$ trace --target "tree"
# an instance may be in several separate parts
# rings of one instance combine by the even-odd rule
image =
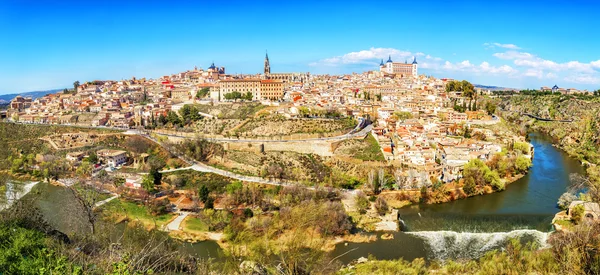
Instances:
[[[214,198],[212,197],[208,197],[208,199],[206,200],[204,208],[207,209],[214,209]]]
[[[93,189],[90,185],[82,183],[78,183],[77,185],[74,185],[68,188],[78,203],[81,207],[85,214],[85,218],[89,224],[91,233],[93,236],[95,233],[95,226],[97,218],[96,212],[94,210],[96,204],[100,198],[100,193]]]
[[[364,193],[360,192],[359,191],[355,197],[355,202],[358,212],[362,214],[365,214],[369,208],[370,207],[370,203],[367,197]]]
[[[485,109],[488,114],[489,115],[493,115],[495,113],[497,106],[493,102],[489,101],[487,103],[486,101]]]
[[[412,113],[408,112],[395,112],[394,115],[394,117],[398,119],[403,121],[407,119],[409,119],[413,117]]]
[[[179,111],[179,113],[183,119],[183,120],[186,124],[192,121],[196,121],[202,119],[202,117],[199,113],[199,110],[195,107],[191,105],[187,104],[186,103]]]
[[[199,188],[198,194],[200,202],[206,203],[208,200],[210,192],[206,185],[202,184]]]
[[[564,210],[568,209],[568,208],[572,201],[576,200],[577,198],[575,195],[569,192],[564,192],[559,198],[557,204],[558,205],[560,209]]]
[[[203,88],[197,91],[196,96],[197,99],[203,98],[207,96],[209,93],[210,89],[207,87],[205,88]]]
[[[582,220],[583,215],[585,211],[583,204],[579,204],[579,205],[574,206],[570,211],[571,220],[577,224],[578,223]]]
[[[178,115],[174,112],[173,111],[169,111],[167,114],[166,121],[170,123],[175,126],[176,125],[182,126],[182,121]]]
[[[531,165],[531,160],[528,158],[522,155],[520,156],[518,156],[515,162],[515,166],[516,170],[522,173],[525,173]]]
[[[148,192],[151,193],[155,190],[154,178],[153,177],[151,174],[148,174],[144,176],[142,180],[142,188]]]
[[[76,174],[81,177],[85,177],[89,176],[92,172],[92,165],[87,161],[82,161],[80,165],[76,170]],[[102,171],[104,171],[103,169]]]
[[[374,205],[376,210],[379,215],[384,215],[388,212],[389,208],[386,200],[381,197],[377,197],[377,198]]]
[[[80,83],[79,81],[75,81],[73,84],[74,89],[74,93],[77,93],[77,90],[80,84]]]
[[[466,180],[465,178],[465,183],[463,187],[463,191],[469,196],[475,194],[476,190],[476,187],[475,182],[473,178],[467,178]]]
[[[241,99],[242,98],[242,94],[240,92],[234,91],[229,93],[228,93],[224,95],[224,98],[228,100],[232,100],[237,101],[237,99]]]

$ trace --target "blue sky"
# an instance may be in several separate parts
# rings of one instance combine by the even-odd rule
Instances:
[[[273,72],[309,71],[313,73],[347,73],[378,69],[379,60],[391,54],[395,61],[417,56],[423,74],[469,80],[475,83],[520,88],[538,88],[542,85],[594,89],[600,88],[600,40],[597,35],[600,24],[597,15],[600,4],[590,1],[350,1],[323,3],[319,1],[85,1],[25,1],[1,0],[0,5],[0,29],[3,39],[0,43],[0,94],[68,87],[76,80],[122,79],[134,76],[154,78],[198,67],[207,68],[213,60],[219,66],[225,66],[228,73],[257,73],[262,71],[265,49],[269,52]]]

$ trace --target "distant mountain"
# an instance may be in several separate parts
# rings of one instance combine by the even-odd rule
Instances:
[[[515,90],[519,90],[520,89],[513,88],[501,87],[495,86],[491,86],[476,84],[474,84],[475,89],[476,88],[478,88],[495,91]]]
[[[65,89],[53,89],[55,90],[39,91],[26,92],[22,93],[10,94],[0,95],[0,104],[6,104],[16,97],[16,96],[31,97],[34,99],[39,98],[37,97],[42,97],[48,94],[56,93]]]

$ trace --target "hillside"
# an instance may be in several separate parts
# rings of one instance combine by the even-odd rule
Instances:
[[[581,161],[596,164],[600,163],[598,152],[600,148],[600,119],[597,114],[600,110],[600,98],[582,99],[571,96],[557,95],[520,95],[502,99],[499,103],[500,110],[503,117],[523,130],[546,133],[555,139],[557,145]],[[549,122],[539,121],[526,116],[519,115],[521,113],[526,113],[545,118],[561,120],[573,120],[573,122]]]
[[[26,97],[30,96],[34,99],[50,94],[58,92],[64,90],[62,89],[53,89],[55,90],[39,91],[26,92],[22,93],[8,94],[0,95],[0,104],[5,104],[9,102],[18,95]]]

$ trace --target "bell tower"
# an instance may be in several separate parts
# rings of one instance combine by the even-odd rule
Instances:
[[[269,75],[270,73],[270,64],[268,56],[268,53],[266,53],[264,64],[264,73],[265,75]]]

